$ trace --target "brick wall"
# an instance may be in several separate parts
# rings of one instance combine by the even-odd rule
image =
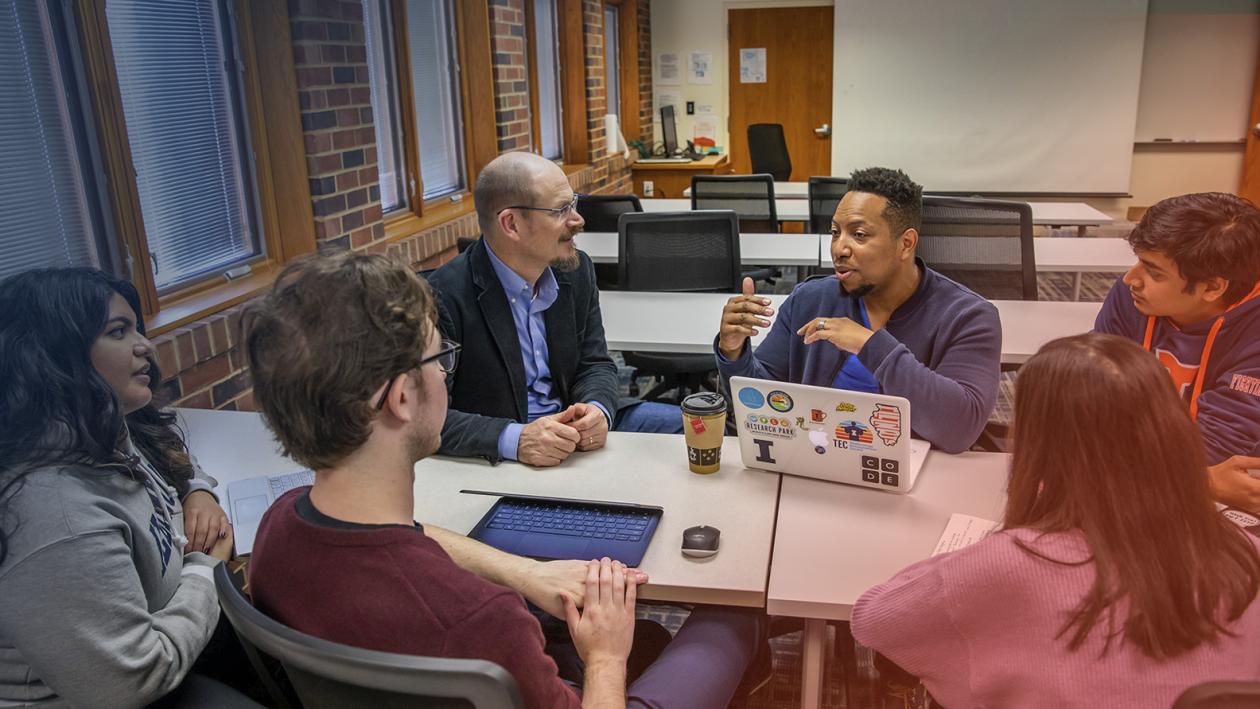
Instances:
[[[367,71],[362,6],[358,0],[289,0],[294,57],[318,245],[321,250],[347,248],[387,253],[419,268],[435,268],[454,256],[457,238],[478,236],[479,229],[473,212],[393,242],[385,242],[380,202],[376,148]],[[182,407],[253,410],[253,396],[237,337],[241,306],[236,307],[155,338],[158,359],[171,400]],[[531,148],[528,86],[525,76],[524,0],[492,0],[490,14],[500,152]],[[573,190],[586,193],[630,193],[630,167],[621,156],[605,156],[603,118],[605,111],[602,3],[598,0],[583,0],[586,92],[591,158],[588,165],[568,173]],[[651,72],[648,10],[651,0],[640,1],[640,55],[641,93],[647,103],[644,135],[651,135]]]
[[[532,134],[530,100],[532,87],[528,83],[526,29],[524,0],[490,0],[491,37],[494,69],[496,124],[499,153],[517,150],[532,150]]]

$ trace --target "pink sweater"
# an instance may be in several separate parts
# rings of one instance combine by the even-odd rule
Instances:
[[[937,701],[952,709],[971,707],[1169,707],[1186,687],[1212,680],[1260,680],[1260,603],[1253,603],[1231,629],[1237,636],[1219,638],[1169,662],[1155,662],[1131,645],[1112,643],[1111,651],[1102,658],[1102,628],[1098,626],[1078,652],[1067,651],[1068,638],[1055,639],[1068,613],[1078,604],[1094,581],[1093,565],[1065,566],[1035,558],[1015,545],[1015,537],[1057,560],[1080,560],[1089,556],[1086,544],[1077,533],[1041,536],[1029,529],[1000,532],[970,547],[932,558],[906,568],[885,583],[868,590],[854,605],[851,632],[861,644],[876,650],[922,680]]]

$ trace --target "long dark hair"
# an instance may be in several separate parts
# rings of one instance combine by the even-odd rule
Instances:
[[[1159,660],[1173,658],[1229,632],[1227,625],[1240,618],[1260,590],[1260,556],[1247,534],[1216,511],[1208,487],[1206,455],[1198,432],[1162,365],[1132,341],[1111,335],[1087,334],[1051,341],[1021,368],[1016,387],[1013,456],[1004,526],[1030,528],[1047,533],[1077,531],[1085,537],[1096,573],[1094,584],[1061,628],[1058,637],[1069,636],[1069,650],[1077,650],[1099,625],[1105,635],[1104,654],[1115,640],[1131,642],[1147,656]],[[1052,559],[1021,543],[1024,551],[1057,563],[1081,563]]]
[[[0,281],[0,360],[3,370],[0,392],[0,522],[4,521],[8,503],[25,474],[38,468],[57,465],[116,466],[119,471],[134,474],[134,462],[120,449],[125,425],[134,444],[181,497],[186,494],[194,471],[173,412],[161,411],[162,399],[158,396],[161,376],[154,357],[150,355],[150,385],[155,397],[148,405],[125,416],[118,396],[92,365],[89,351],[108,321],[109,301],[115,293],[121,295],[136,312],[138,331],[145,333],[138,294],[131,284],[90,268],[32,269]],[[7,554],[6,530],[0,525],[0,564]]]

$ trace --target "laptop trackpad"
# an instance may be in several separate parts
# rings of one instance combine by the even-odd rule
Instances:
[[[522,535],[512,552],[525,556],[554,559],[569,559],[586,560],[590,558],[587,554],[587,549],[590,544],[590,540],[547,534],[526,533]]]

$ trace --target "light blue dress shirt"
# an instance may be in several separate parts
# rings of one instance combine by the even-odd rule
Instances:
[[[540,417],[556,413],[564,409],[563,403],[553,392],[553,384],[548,362],[549,353],[544,318],[545,311],[554,304],[558,296],[558,285],[551,267],[544,270],[537,283],[537,289],[500,260],[486,241],[486,250],[497,277],[506,295],[515,326],[523,361],[527,399],[527,417],[530,423]],[[512,422],[503,430],[498,440],[498,452],[503,458],[516,460],[519,440],[524,424]],[[612,418],[601,403],[592,401],[605,414],[611,430]]]

